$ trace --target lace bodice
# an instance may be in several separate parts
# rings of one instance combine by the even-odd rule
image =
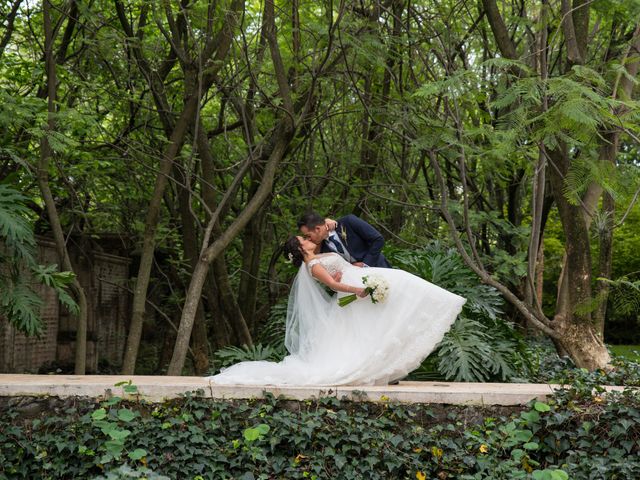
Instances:
[[[343,257],[336,253],[327,253],[318,255],[313,259],[308,262],[307,267],[310,273],[313,266],[317,264],[321,264],[328,272],[332,276],[339,272],[343,272],[346,268],[351,266]]]

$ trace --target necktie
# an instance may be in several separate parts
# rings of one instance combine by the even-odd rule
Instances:
[[[329,238],[329,240],[334,246],[338,253],[343,254],[344,254],[344,250],[340,242],[335,239],[331,238]]]

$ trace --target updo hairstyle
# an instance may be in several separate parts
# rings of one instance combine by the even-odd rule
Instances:
[[[295,267],[299,267],[302,264],[304,257],[300,242],[296,236],[291,236],[285,243],[283,247],[283,254],[286,260],[291,262]]]

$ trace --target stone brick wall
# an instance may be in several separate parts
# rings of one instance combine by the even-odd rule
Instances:
[[[130,297],[125,287],[129,277],[129,259],[119,256],[102,253],[88,253],[71,248],[71,259],[81,284],[85,289],[88,300],[87,365],[88,373],[97,372],[99,361],[103,360],[118,366],[122,361],[129,319]],[[74,361],[76,321],[59,303],[53,289],[38,285],[34,289],[43,301],[41,316],[45,329],[41,338],[28,337],[17,331],[4,319],[0,317],[0,373],[34,373],[47,364],[72,365]],[[58,263],[54,244],[50,240],[38,238],[38,262],[45,264]]]

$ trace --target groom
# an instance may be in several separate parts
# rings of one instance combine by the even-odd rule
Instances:
[[[326,219],[312,211],[300,218],[297,224],[302,235],[318,245],[321,253],[334,252],[338,253],[350,263],[356,266],[365,267],[371,267],[392,268],[389,263],[381,252],[384,242],[382,235],[371,225],[353,214],[347,215],[337,220]]]

